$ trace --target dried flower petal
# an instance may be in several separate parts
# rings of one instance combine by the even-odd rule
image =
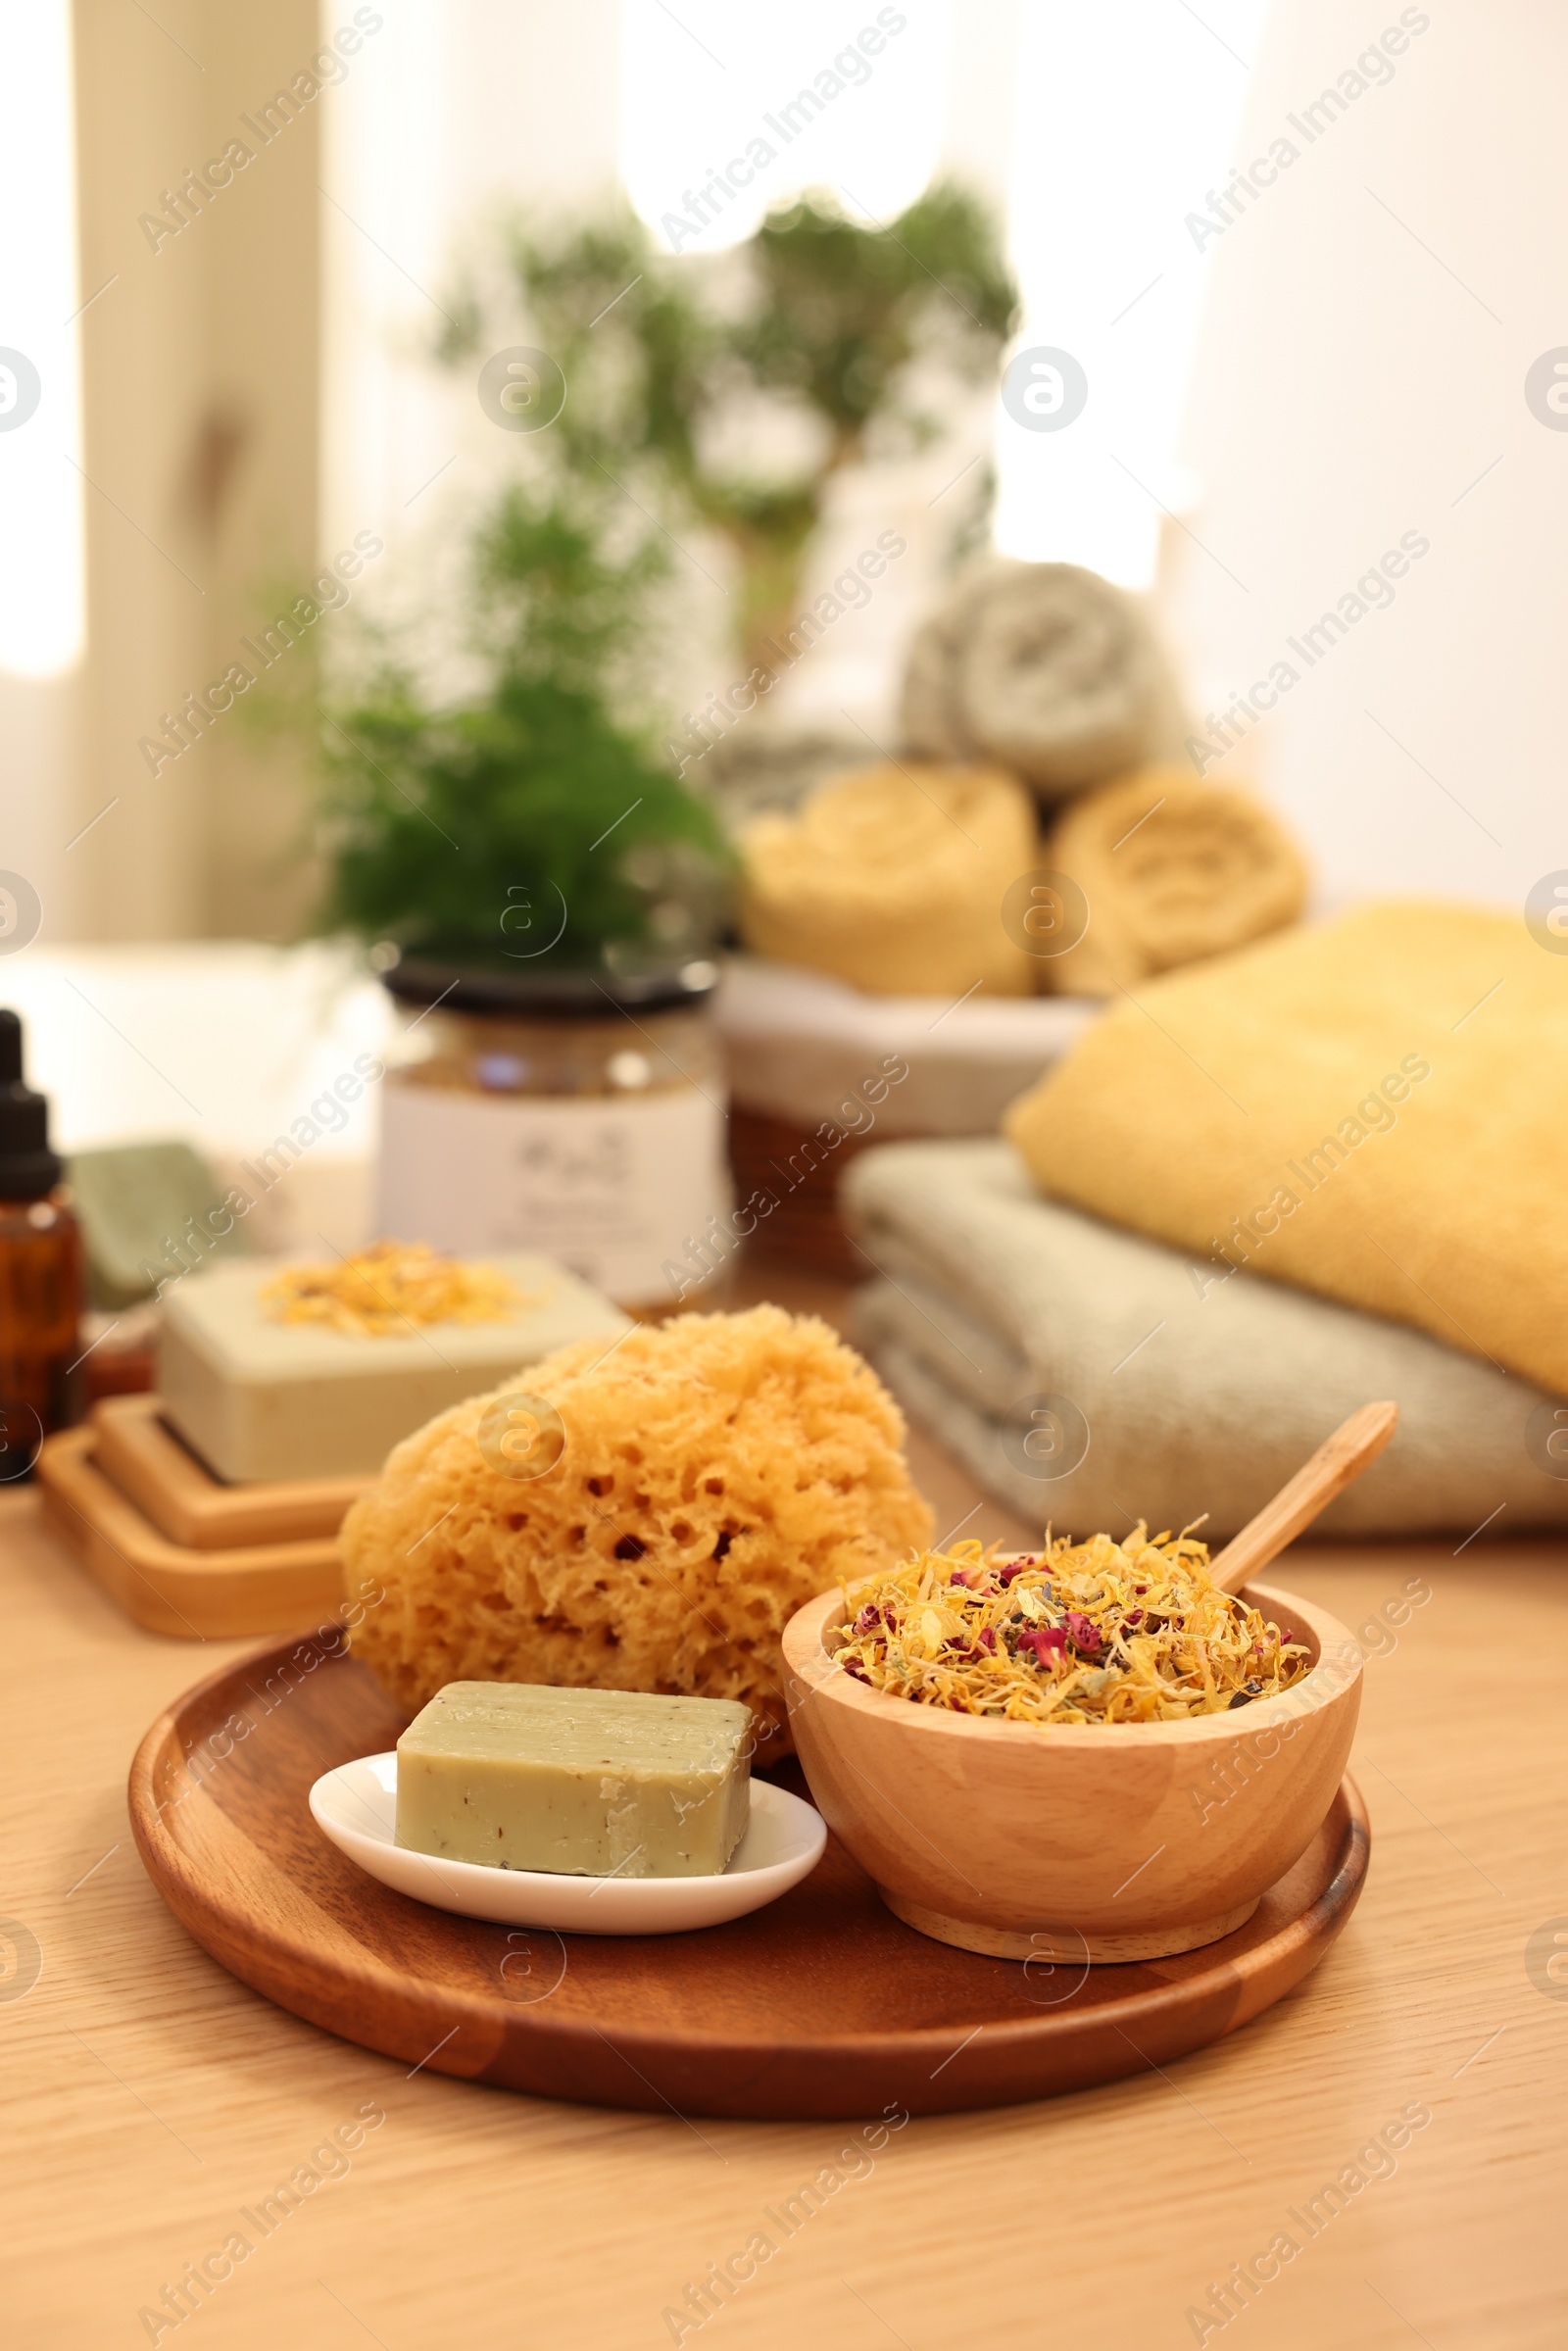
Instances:
[[[1102,1645],[1102,1637],[1096,1625],[1080,1611],[1068,1610],[1066,1614],[1066,1625],[1067,1631],[1076,1646],[1089,1653],[1098,1653]]]
[[[1218,1591],[1208,1575],[1206,1547],[1188,1531],[1152,1540],[1141,1522],[1121,1544],[1103,1533],[1081,1544],[1049,1536],[1040,1554],[1003,1559],[970,1541],[921,1555],[852,1592],[850,1620],[837,1629],[836,1658],[864,1685],[902,1698],[974,1715],[1037,1724],[1158,1721],[1220,1711],[1288,1690],[1310,1668],[1306,1652],[1249,1604]],[[917,1637],[905,1648],[900,1628]]]

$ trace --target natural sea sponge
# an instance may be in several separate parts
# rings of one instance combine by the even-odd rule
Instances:
[[[861,768],[821,787],[796,814],[761,816],[742,838],[745,870],[738,915],[747,945],[760,955],[825,973],[875,995],[956,996],[978,989],[1002,995],[1028,995],[1032,986],[1030,958],[1004,928],[1001,906],[1010,885],[1038,861],[1035,805],[1018,780],[992,767],[910,763]]]
[[[362,1613],[352,1644],[393,1697],[415,1710],[450,1680],[493,1680],[704,1695],[744,1701],[775,1728],[759,1750],[764,1759],[789,1745],[779,1645],[782,1628],[800,1604],[839,1583],[885,1570],[931,1537],[931,1511],[912,1487],[903,1450],[905,1421],[874,1374],[824,1323],[765,1304],[743,1314],[687,1315],[657,1327],[636,1327],[608,1349],[601,1339],[572,1343],[490,1396],[470,1398],[438,1416],[393,1450],[376,1485],[354,1504],[342,1527],[347,1588]],[[524,1394],[554,1408],[565,1442],[552,1467],[533,1479],[509,1475],[494,1439],[496,1397]]]

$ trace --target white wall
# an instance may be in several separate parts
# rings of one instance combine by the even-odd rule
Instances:
[[[1568,431],[1546,430],[1526,408],[1523,378],[1540,353],[1568,342],[1567,15],[1550,0],[1514,0],[1483,10],[1432,4],[1389,84],[1370,88],[1310,145],[1288,124],[1401,13],[1392,0],[1278,0],[1256,68],[1237,155],[1250,162],[1283,131],[1301,152],[1218,239],[1184,444],[1203,489],[1186,520],[1200,546],[1175,532],[1166,597],[1205,710],[1261,676],[1283,654],[1301,674],[1272,716],[1208,773],[1264,779],[1315,855],[1325,899],[1384,890],[1448,893],[1517,904],[1534,879],[1568,862],[1560,667],[1568,626]],[[1387,610],[1371,611],[1311,669],[1285,649],[1408,530],[1431,540]]]

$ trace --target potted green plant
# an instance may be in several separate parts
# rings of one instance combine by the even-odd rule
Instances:
[[[709,955],[724,919],[731,856],[712,811],[659,761],[649,735],[629,728],[612,710],[605,682],[617,635],[635,623],[637,603],[661,562],[647,549],[617,570],[598,552],[591,520],[513,484],[472,548],[472,595],[487,680],[479,691],[446,705],[429,701],[409,662],[385,657],[361,690],[324,701],[318,751],[328,782],[323,807],[331,877],[322,923],[397,947],[403,957],[485,974],[522,1001],[545,984],[631,976]]]
[[[795,613],[808,550],[836,476],[873,454],[931,442],[947,428],[943,389],[989,382],[1018,316],[1017,292],[990,214],[976,197],[952,183],[936,183],[887,225],[853,222],[826,197],[805,197],[769,215],[744,246],[717,256],[662,254],[626,207],[557,231],[514,219],[501,245],[447,301],[453,321],[439,348],[449,365],[467,367],[480,352],[523,338],[549,352],[570,389],[548,437],[562,465],[580,479],[631,478],[673,527],[707,525],[728,545],[738,568],[737,639],[744,663],[767,665],[767,645]],[[752,433],[737,448],[721,427],[738,403],[754,416],[802,425],[783,470],[763,471]],[[992,486],[985,471],[960,533],[982,524]]]
[[[658,760],[651,732],[628,723],[613,696],[617,654],[663,561],[652,546],[611,562],[593,500],[513,482],[468,550],[471,689],[445,701],[431,694],[409,646],[393,636],[369,640],[362,675],[317,704],[328,888],[321,925],[369,942],[384,984],[411,1016],[384,1087],[377,1222],[382,1231],[460,1251],[537,1247],[629,1304],[662,1298],[662,1266],[724,1208],[722,1084],[707,1004],[718,973],[710,954],[726,915],[731,856],[711,809]]]
[[[722,1086],[707,1015],[733,861],[712,808],[669,771],[657,691],[634,679],[679,531],[708,529],[730,548],[740,579],[738,638],[749,659],[791,611],[834,476],[879,448],[931,439],[942,426],[911,386],[935,362],[971,384],[993,372],[1016,304],[987,215],[959,190],[934,188],[887,228],[858,228],[823,200],[805,200],[770,218],[738,255],[662,257],[626,210],[551,235],[514,222],[490,292],[456,296],[442,357],[455,367],[515,330],[549,352],[566,390],[547,428],[510,439],[511,473],[471,539],[460,600],[468,617],[465,688],[439,691],[415,637],[367,637],[365,661],[309,710],[324,779],[322,843],[330,876],[321,922],[371,943],[386,987],[410,1008],[409,1041],[384,1091],[379,1220],[383,1230],[456,1249],[542,1246],[625,1301],[664,1297],[663,1266],[688,1259],[706,1232],[723,1260]],[[808,456],[779,476],[722,452],[722,421],[737,400],[808,423]]]

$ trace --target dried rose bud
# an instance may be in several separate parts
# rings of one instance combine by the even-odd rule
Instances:
[[[1075,1645],[1082,1651],[1097,1652],[1102,1647],[1102,1636],[1091,1620],[1079,1611],[1069,1610],[1066,1614],[1066,1628]]]

